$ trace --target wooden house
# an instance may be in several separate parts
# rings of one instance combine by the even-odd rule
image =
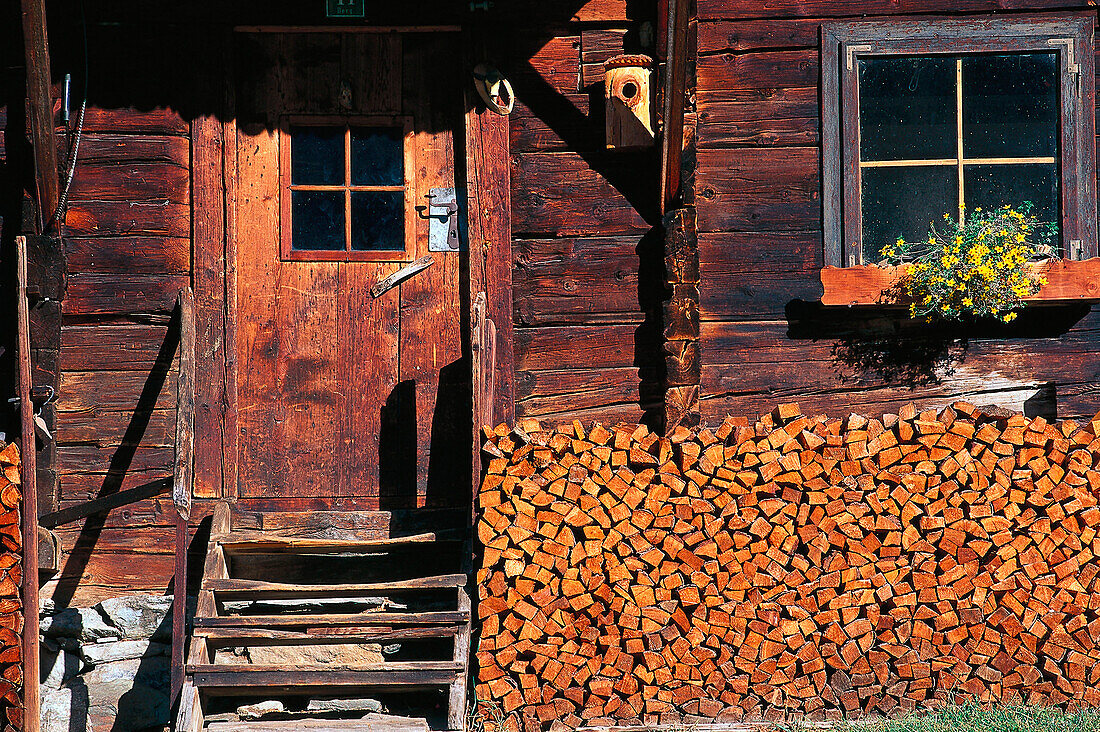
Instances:
[[[110,596],[169,591],[177,568],[177,505],[171,493],[186,434],[193,434],[192,481],[186,484],[192,591],[198,591],[208,542],[257,541],[266,516],[326,515],[328,539],[342,512],[357,542],[429,533],[464,538],[481,469],[479,426],[530,417],[552,422],[646,423],[657,430],[767,411],[778,402],[799,402],[807,412],[882,414],[907,402],[936,407],[958,399],[1051,418],[1091,416],[1097,405],[1100,281],[1097,269],[1094,8],[1081,0],[810,0],[586,0],[390,3],[362,0],[161,3],[24,0],[1,10],[0,205],[5,313],[16,311],[16,238],[26,234],[30,259],[30,356],[40,430],[37,455],[37,515],[57,553],[42,552],[41,597],[59,607],[88,607]],[[879,298],[881,237],[923,236],[927,221],[964,205],[993,207],[1032,199],[1060,229],[1047,289],[1012,324],[929,325]],[[631,109],[605,100],[605,74],[624,54],[634,58],[646,104]],[[17,393],[18,329],[2,318],[0,375],[5,400]],[[503,116],[487,108],[475,85],[496,69],[510,86],[515,106]],[[612,129],[632,111],[656,135],[626,144]],[[229,540],[229,514],[207,518],[225,501],[247,537]],[[451,550],[457,575],[467,571],[461,542]],[[0,429],[19,434],[19,411]],[[462,724],[452,699],[449,726]]]

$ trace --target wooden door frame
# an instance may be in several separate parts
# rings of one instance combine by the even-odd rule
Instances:
[[[210,33],[198,54],[205,55],[206,81],[223,89],[220,102],[206,114],[196,116],[191,123],[193,286],[196,304],[195,450],[194,493],[196,499],[237,499],[239,434],[237,415],[236,310],[236,127],[233,52],[235,29],[224,27]],[[472,344],[470,334],[485,333],[485,322],[475,322],[475,312],[482,312],[496,334],[489,380],[483,368],[477,384],[471,372],[473,395],[471,415],[473,492],[480,484],[480,430],[483,421],[511,423],[515,417],[511,268],[510,160],[508,119],[486,110],[470,84],[470,69],[484,57],[484,35],[466,30],[462,35],[464,65],[465,175],[467,194],[468,266],[469,287],[465,309],[471,316],[464,335],[463,351],[473,365],[483,353]],[[474,307],[480,295],[485,307]]]

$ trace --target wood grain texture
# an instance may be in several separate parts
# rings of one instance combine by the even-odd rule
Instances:
[[[749,19],[754,18],[764,19],[792,17],[830,17],[852,15],[852,6],[840,0],[813,0],[806,2],[799,0],[770,0],[766,2],[743,3],[736,0],[703,0],[698,6],[697,17],[700,21]],[[932,5],[922,0],[870,0],[860,4],[859,13],[866,15],[879,15],[933,13],[990,13],[1005,10],[1048,10],[1080,8],[1081,4],[1076,0],[953,0],[949,3]]]
[[[546,239],[522,239],[514,242],[515,268],[512,274],[516,324],[525,326],[562,323],[627,322],[640,321],[644,318],[639,301],[639,245],[637,236]]]
[[[699,232],[720,231],[764,232],[775,231],[816,231],[821,229],[820,153],[817,148],[740,148],[724,150],[699,150],[695,187]]]
[[[511,169],[512,182],[513,234],[554,235],[558,236],[603,235],[648,231],[651,227],[636,206],[644,206],[638,198],[635,204],[599,172],[591,167],[580,155],[571,152],[551,153],[538,152],[513,154]],[[645,160],[653,158],[650,154],[620,153],[612,158],[605,153],[603,160],[615,176],[630,176],[635,186],[625,188],[629,194],[640,196],[644,193],[637,189],[638,180],[645,180]],[[648,200],[652,201],[656,197],[650,190]]]
[[[613,368],[655,366],[659,357],[657,353],[658,336],[647,329],[630,325],[609,325],[605,326],[571,326],[516,329],[516,371],[537,370]]]

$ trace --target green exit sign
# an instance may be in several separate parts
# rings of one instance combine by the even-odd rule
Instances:
[[[365,0],[326,0],[326,17],[333,18],[361,18],[365,17]]]

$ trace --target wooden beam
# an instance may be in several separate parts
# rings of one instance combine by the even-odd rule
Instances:
[[[35,156],[36,201],[38,206],[39,226],[40,233],[44,233],[51,226],[58,203],[60,186],[54,131],[50,63],[46,27],[44,0],[21,0],[30,132]]]
[[[16,237],[17,261],[17,314],[21,435],[21,456],[23,504],[22,524],[23,554],[22,597],[25,622],[22,642],[23,648],[23,678],[30,681],[24,684],[24,732],[36,732],[40,729],[39,656],[38,632],[28,632],[35,628],[39,619],[38,552],[38,516],[36,470],[36,442],[33,418],[34,410],[31,394],[32,380],[30,342],[29,305],[27,297],[27,245],[25,236]]]
[[[172,487],[172,481],[166,477],[129,489],[123,490],[48,514],[40,517],[39,524],[46,528],[55,528],[96,514],[101,513],[126,505],[157,496],[170,491]]]
[[[668,0],[667,41],[667,60],[665,66],[664,103],[661,168],[661,213],[666,212],[680,193],[680,181],[682,158],[686,63],[688,51],[687,36],[689,16],[689,0]]]
[[[184,661],[188,536],[188,522],[191,507],[193,475],[195,397],[195,310],[194,297],[190,286],[179,291],[177,299],[180,332],[175,449],[173,500],[176,509],[175,524],[175,553],[172,612],[173,616],[172,639],[171,696],[173,706],[177,705],[184,681]]]

